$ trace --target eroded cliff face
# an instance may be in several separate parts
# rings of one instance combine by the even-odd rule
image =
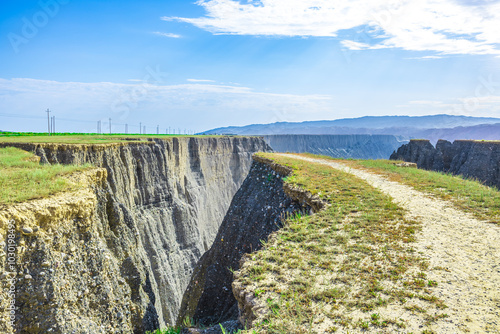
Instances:
[[[435,147],[427,140],[411,140],[409,144],[404,145],[391,155],[390,160],[402,160],[416,163],[419,168],[436,171],[447,172],[462,175],[468,178],[476,179],[483,182],[487,185],[494,186],[500,189],[500,142],[486,141],[457,140],[452,143],[444,140],[439,140]]]
[[[188,284],[194,267],[201,256],[211,245],[232,199],[250,170],[252,153],[270,149],[260,138],[227,138],[175,138],[168,140],[152,140],[148,143],[135,143],[100,145],[23,144],[11,145],[35,152],[47,163],[91,163],[105,171],[102,182],[90,182],[84,187],[87,195],[69,194],[72,199],[60,200],[57,196],[48,200],[29,202],[27,207],[12,206],[0,209],[3,243],[9,220],[16,222],[16,240],[20,245],[17,250],[17,262],[23,274],[18,276],[17,289],[21,298],[16,300],[17,333],[142,333],[175,322],[184,291]],[[21,234],[24,225],[31,225],[38,231],[30,235]],[[10,333],[4,316],[0,326]],[[2,285],[9,286],[8,277],[2,277]],[[88,208],[85,214],[79,214],[79,206]]]
[[[387,159],[391,154],[395,150],[403,144],[409,142],[405,140],[399,140],[396,136],[390,135],[371,135],[354,134],[350,135],[267,135],[262,138],[269,144],[274,151],[281,152],[302,153],[306,152],[310,153],[330,156],[338,158],[373,159]]]
[[[232,292],[232,271],[239,269],[239,262],[243,255],[258,250],[261,246],[261,240],[265,241],[270,233],[277,230],[281,225],[281,219],[286,215],[302,209],[301,205],[285,194],[283,187],[282,177],[288,175],[278,173],[265,164],[258,162],[254,162],[248,176],[235,196],[212,246],[201,258],[195,269],[189,285],[185,293],[178,321],[180,325],[186,317],[194,318],[195,322],[205,326],[238,318],[237,303]]]
[[[297,212],[313,213],[320,210],[325,206],[324,202],[299,188],[293,188],[282,180],[291,174],[291,169],[277,164],[270,160],[254,155],[254,161],[249,174],[235,196],[220,228],[213,245],[208,252],[203,255],[195,269],[189,285],[185,293],[178,320],[180,326],[186,317],[194,319],[196,323],[206,326],[220,322],[225,322],[238,319],[241,321],[240,325],[249,325],[253,319],[254,310],[248,311],[249,306],[242,302],[240,297],[245,291],[233,293],[233,272],[240,269],[240,263],[245,255],[254,252],[262,247],[262,242],[266,241],[271,234],[282,227],[283,220]]]

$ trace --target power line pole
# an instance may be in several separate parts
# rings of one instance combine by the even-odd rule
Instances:
[[[55,116],[52,116],[52,132],[54,135],[56,131],[55,128],[56,125],[55,120]]]
[[[157,125],[157,135],[159,135],[159,125]]]
[[[48,133],[49,137],[51,133],[50,129],[51,131],[50,126],[50,116],[49,116],[51,111],[48,109],[45,111],[47,112],[48,126]]]
[[[112,127],[111,122],[111,118],[109,118],[109,131],[110,135],[112,132],[111,125]]]
[[[143,134],[146,134],[146,126],[143,126]]]

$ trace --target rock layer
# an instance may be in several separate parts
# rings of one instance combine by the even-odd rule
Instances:
[[[258,250],[270,234],[280,228],[282,218],[297,211],[308,209],[285,194],[282,178],[288,175],[288,170],[275,171],[269,165],[262,162],[254,161],[248,176],[235,196],[212,246],[208,252],[203,255],[196,267],[183,299],[178,324],[182,324],[185,317],[194,318],[195,322],[205,326],[238,318],[238,309],[236,300],[232,292],[233,271],[239,270],[239,262],[243,255]]]
[[[339,158],[372,159],[387,159],[391,154],[395,150],[403,144],[409,142],[399,140],[396,136],[388,135],[358,135],[355,134],[351,135],[267,135],[262,138],[269,144],[274,151],[279,152],[303,153],[305,152]]]
[[[25,245],[17,247],[16,260],[23,275],[18,275],[16,286],[21,297],[16,300],[16,333],[141,333],[175,322],[184,291],[188,284],[194,267],[203,253],[209,249],[232,199],[247,175],[251,164],[251,157],[254,152],[270,150],[260,138],[226,138],[176,138],[139,143],[93,145],[15,144],[9,145],[36,152],[44,163],[90,163],[105,170],[102,182],[87,182],[82,189],[87,189],[85,195],[76,193],[62,201],[58,196],[50,199],[30,202],[25,206],[0,207],[1,241],[5,247],[8,222],[14,220],[16,224],[16,243]],[[13,331],[2,316],[1,327],[6,334]],[[28,235],[22,233],[22,227],[36,228],[38,232]],[[0,279],[3,287],[8,286],[7,276]],[[80,207],[88,208],[84,215],[80,213]],[[5,269],[6,264],[4,255],[1,259]]]
[[[451,143],[444,140],[439,140],[435,147],[427,140],[411,140],[409,144],[404,145],[391,155],[390,160],[401,160],[416,163],[419,168],[430,170],[462,175],[468,178],[476,179],[490,186],[494,186],[500,189],[500,142],[490,141],[478,141],[458,140]]]
[[[282,225],[283,219],[300,211],[308,213],[319,211],[325,207],[325,203],[317,197],[302,189],[291,187],[282,180],[293,172],[290,168],[276,164],[271,160],[254,155],[254,162],[248,176],[234,198],[221,226],[214,243],[210,250],[204,254],[195,269],[190,283],[184,295],[178,323],[181,324],[186,317],[193,318],[196,323],[206,326],[216,323],[239,319],[244,324],[251,325],[252,315],[248,312],[246,303],[239,299],[241,292],[234,292],[233,279],[233,272],[240,269],[240,264],[244,259],[245,255],[260,249],[271,233],[278,230]]]

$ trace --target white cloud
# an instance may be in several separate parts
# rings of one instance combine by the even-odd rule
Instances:
[[[163,37],[174,38],[181,38],[182,36],[177,34],[171,33],[158,32],[154,32],[152,33]]]
[[[398,105],[397,108],[410,108],[418,111],[422,114],[444,113],[448,114],[474,116],[484,116],[499,117],[500,107],[500,95],[488,95],[486,96],[473,96],[462,98],[450,99],[446,101],[432,100],[418,100],[410,101],[405,105]]]
[[[414,51],[433,51],[440,55],[459,54],[468,54],[481,55],[488,54],[500,56],[500,34],[498,33],[500,25],[500,2],[491,0],[477,1],[455,0],[373,0],[369,1],[355,0],[267,0],[243,2],[232,0],[199,0],[197,4],[204,7],[207,12],[206,16],[197,18],[163,17],[162,20],[175,20],[189,23],[216,34],[254,35],[269,36],[306,36],[335,37],[343,30],[365,27],[364,32],[358,34],[354,40],[343,40],[342,46],[354,50],[389,48],[398,48]]]
[[[202,79],[187,79],[188,82],[203,83],[214,83],[217,81],[212,80]]]
[[[138,125],[140,121],[149,126],[159,124],[163,127],[174,126],[200,131],[221,126],[271,122],[276,120],[287,121],[303,120],[321,114],[329,113],[333,109],[331,96],[321,95],[302,95],[267,93],[256,91],[247,87],[202,83],[194,83],[175,85],[155,85],[144,83],[119,84],[102,82],[96,83],[62,82],[21,78],[13,79],[0,79],[0,130],[44,131],[45,122],[36,121],[32,124],[22,119],[10,118],[2,118],[2,111],[22,115],[39,115],[43,118],[45,109],[50,108],[58,120],[76,118],[84,122],[78,123],[58,121],[59,129],[67,131],[95,131],[96,120],[102,119],[107,122],[108,117],[113,118],[113,124],[121,124]]]
[[[423,100],[417,100],[413,101],[410,101],[409,104],[418,105],[427,105],[438,106],[443,105],[443,102],[441,101]]]

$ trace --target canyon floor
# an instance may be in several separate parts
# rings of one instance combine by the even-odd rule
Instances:
[[[288,154],[283,156],[325,165],[352,174],[392,197],[395,203],[405,209],[407,218],[422,222],[422,228],[412,246],[435,268],[443,268],[429,272],[428,279],[439,283],[434,290],[437,295],[447,306],[446,312],[448,316],[432,325],[432,331],[439,333],[500,333],[500,226],[477,219],[470,214],[456,209],[453,204],[416,190],[411,187],[387,179],[379,175],[350,167],[344,164],[324,159],[318,159]],[[422,327],[415,317],[414,323],[409,324],[409,329]],[[402,314],[395,314],[395,318],[400,318]]]

